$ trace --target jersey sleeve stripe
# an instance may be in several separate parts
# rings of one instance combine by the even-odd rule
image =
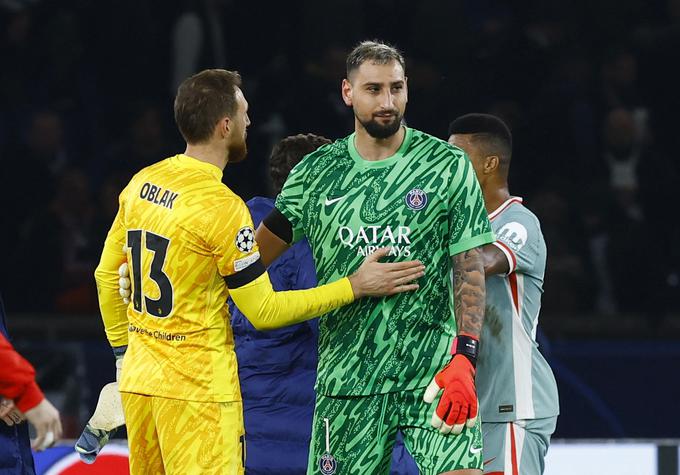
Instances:
[[[517,275],[511,272],[508,276],[510,285],[513,304],[518,316],[519,316],[519,305],[518,296],[517,279]]]
[[[227,287],[231,289],[237,288],[245,285],[253,281],[266,272],[266,269],[260,258],[247,267],[231,275],[224,277]]]
[[[517,263],[516,258],[514,253],[507,245],[500,241],[496,241],[492,244],[502,251],[506,257],[508,261],[509,266],[508,275],[515,271]]]

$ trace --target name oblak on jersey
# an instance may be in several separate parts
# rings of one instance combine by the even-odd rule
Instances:
[[[389,256],[403,256],[407,257],[411,255],[410,245],[411,241],[409,236],[411,232],[410,226],[399,226],[394,229],[390,226],[371,225],[373,226],[361,226],[356,230],[344,225],[338,229],[338,236],[343,245],[352,248],[357,248],[357,255],[366,256],[374,252],[381,247],[391,247]]]
[[[179,194],[167,189],[163,191],[163,188],[148,182],[147,182],[142,185],[140,192],[139,197],[157,205],[172,209],[175,200],[179,195]]]

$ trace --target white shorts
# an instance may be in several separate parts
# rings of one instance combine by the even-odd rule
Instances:
[[[541,419],[496,423],[482,423],[484,475],[541,475],[544,470],[544,459],[548,449],[551,437],[556,427],[557,417],[550,417]]]

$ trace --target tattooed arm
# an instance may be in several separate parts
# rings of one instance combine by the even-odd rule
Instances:
[[[485,274],[483,253],[481,246],[460,253],[452,257],[454,276],[453,280],[454,292],[454,309],[458,335],[464,333],[478,339],[480,335],[484,318],[485,298]]]
[[[454,289],[454,308],[457,327],[457,335],[453,342],[452,351],[453,356],[448,365],[439,372],[425,390],[424,399],[426,403],[433,403],[440,390],[444,390],[432,418],[432,425],[442,433],[460,434],[465,426],[472,427],[477,423],[478,405],[474,377],[479,341],[484,316],[485,300],[485,283],[484,260],[482,248],[477,247],[452,256],[454,275],[453,281]]]

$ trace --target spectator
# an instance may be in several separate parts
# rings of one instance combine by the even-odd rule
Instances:
[[[62,431],[59,413],[45,397],[35,381],[35,372],[32,366],[15,351],[7,338],[4,309],[0,296],[0,396],[3,400],[0,404],[0,417],[8,427],[0,427],[0,465],[3,469],[3,473],[22,475],[35,474],[31,453],[27,446],[28,434],[26,427],[20,425],[26,418],[32,424],[36,432],[36,437],[30,446],[35,450],[43,450],[49,447],[61,437]]]

